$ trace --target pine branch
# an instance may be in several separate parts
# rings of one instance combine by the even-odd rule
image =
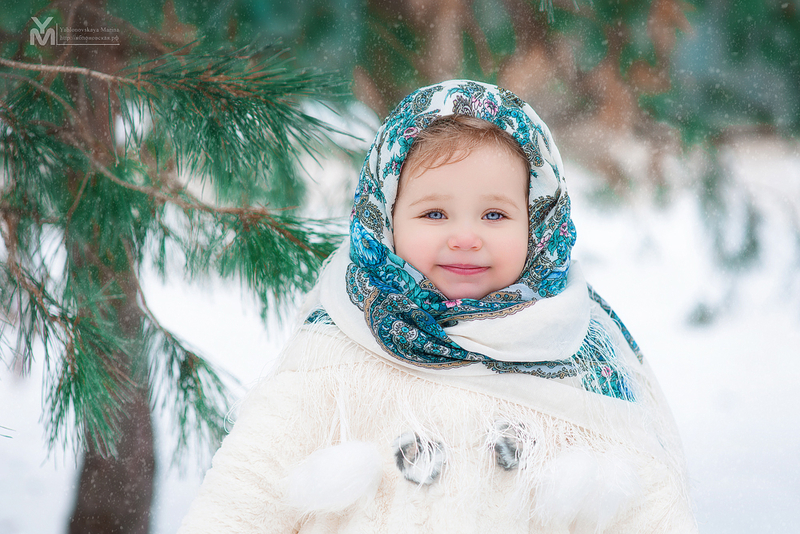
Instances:
[[[320,145],[331,144],[327,136],[337,130],[300,110],[300,100],[307,98],[320,99],[337,97],[341,86],[329,76],[289,70],[287,60],[279,54],[263,59],[245,49],[231,53],[212,56],[198,54],[170,55],[130,68],[126,72],[135,73],[137,85],[119,86],[118,99],[136,106],[137,116],[147,113],[153,120],[153,137],[168,139],[176,158],[177,170],[211,181],[218,198],[226,198],[246,184],[267,184],[268,178],[297,185],[293,169],[298,156],[302,152],[313,155]],[[130,136],[136,136],[134,115],[122,113]],[[141,140],[128,138],[128,144],[139,145]],[[291,199],[293,205],[299,199]]]
[[[114,454],[119,421],[122,416],[120,409],[127,389],[133,386],[129,374],[118,362],[114,355],[128,351],[128,341],[115,334],[116,326],[107,306],[103,305],[108,299],[100,294],[85,306],[83,315],[68,308],[48,290],[44,282],[36,280],[34,276],[11,258],[2,265],[2,308],[17,318],[16,325],[4,325],[0,330],[0,338],[6,339],[6,326],[16,326],[17,340],[14,347],[15,358],[20,358],[22,368],[28,371],[32,362],[37,339],[41,339],[48,373],[45,390],[49,416],[46,420],[49,448],[54,448],[57,443],[64,443],[67,434],[73,434],[78,446],[87,437],[93,441],[97,449],[107,454]],[[69,432],[72,420],[79,426],[74,433]]]
[[[71,434],[76,437],[78,448],[83,449],[83,439],[90,439],[101,454],[112,456],[116,454],[121,420],[126,417],[121,408],[137,384],[120,356],[130,350],[128,340],[114,334],[117,325],[107,320],[98,321],[96,316],[87,320],[77,317],[71,324],[70,338],[64,349],[65,355],[59,360],[50,380],[54,385],[49,390],[46,401],[49,406],[48,440],[51,450],[58,443],[65,443],[70,423],[74,420],[77,427]]]
[[[317,119],[296,111],[297,103],[291,99],[300,96],[321,96],[313,91],[338,87],[329,77],[312,75],[304,72],[286,77],[285,61],[273,56],[266,63],[240,73],[231,63],[242,63],[242,57],[233,55],[216,58],[206,56],[195,58],[170,55],[166,63],[138,73],[136,79],[108,75],[87,69],[46,65],[35,65],[0,59],[0,64],[37,71],[81,74],[105,80],[138,86],[136,95],[130,101],[147,101],[147,105],[159,110],[163,127],[188,121],[186,116],[173,120],[165,115],[171,115],[176,103],[166,94],[156,101],[151,94],[165,88],[184,88],[196,98],[199,94],[213,106],[214,98],[222,99],[229,94],[243,100],[260,102],[265,113],[273,111],[279,115],[269,120],[273,133],[265,137],[264,128],[251,124],[258,131],[249,133],[248,142],[257,141],[238,152],[232,150],[232,138],[240,144],[245,133],[234,125],[226,140],[220,140],[221,145],[230,145],[230,160],[236,153],[251,158],[250,166],[263,169],[270,166],[270,159],[280,160],[278,164],[285,169],[291,167],[291,163],[286,160],[297,155],[296,141],[300,141],[307,152],[312,150],[308,143],[322,141],[326,133],[336,131]],[[249,216],[254,215],[269,218],[269,213],[262,208],[213,206],[196,199],[184,190],[179,195],[156,188],[134,184],[117,178],[87,147],[73,139],[72,146],[101,174],[119,186],[146,194],[159,201],[174,204],[184,209]],[[9,73],[0,73],[8,77],[19,79],[56,99],[80,129],[85,130],[86,126],[73,107],[55,92],[30,78]],[[208,146],[184,150],[195,166],[219,166],[207,160]],[[182,77],[190,75],[184,70],[177,72],[173,69],[182,68],[185,61],[192,62],[199,79],[192,83]],[[13,115],[13,108],[18,106],[5,106],[7,112],[2,116],[19,131],[24,124]],[[221,64],[208,70],[231,70],[226,74],[209,74],[202,66],[215,58]],[[204,137],[196,132],[180,132],[184,138],[195,140]],[[203,110],[193,104],[189,120],[193,121]],[[122,113],[131,127],[133,120],[130,114]],[[37,141],[45,136],[38,136],[37,140],[26,145],[41,146]],[[227,167],[247,166],[229,161]],[[41,154],[38,163],[49,158]],[[311,89],[297,90],[310,84]],[[292,125],[284,132],[286,123]],[[53,153],[62,152],[59,146]],[[171,137],[175,143],[175,131]]]
[[[0,73],[2,77],[18,80],[25,84],[13,88],[0,102],[0,122],[7,126],[0,129],[0,158],[5,179],[0,195],[0,211],[19,213],[21,225],[34,232],[46,224],[58,224],[67,210],[64,205],[68,197],[66,176],[88,167],[74,145],[80,145],[61,124],[65,116],[69,117],[76,129],[86,135],[86,127],[83,121],[61,93],[32,79],[10,73]]]
[[[190,444],[192,436],[211,451],[215,450],[225,435],[225,417],[231,401],[229,392],[216,370],[197,353],[189,349],[176,337],[151,317],[145,328],[144,337],[150,357],[150,377],[155,402],[164,411],[171,414],[176,445],[172,460],[177,463]]]
[[[186,211],[197,211],[217,216],[231,215],[245,222],[246,225],[261,222],[296,245],[318,256],[323,254],[322,259],[328,255],[320,251],[316,251],[299,236],[303,233],[296,233],[287,229],[286,225],[279,215],[274,214],[283,210],[268,210],[263,207],[256,206],[232,207],[213,205],[203,202],[187,191],[183,189],[174,194],[166,193],[161,189],[145,186],[140,186],[121,179],[95,158],[90,152],[81,152],[90,160],[95,169],[115,184],[127,189],[148,195],[154,199],[177,206]],[[292,223],[295,227],[300,228],[300,219],[294,219]],[[315,221],[306,221],[311,224],[315,224]]]
[[[74,107],[70,104],[62,97],[48,87],[29,77],[12,73],[0,72],[0,76],[11,79],[15,79],[23,82],[36,90],[46,94],[55,99],[63,108],[68,114],[72,123],[78,128],[85,140],[90,139],[89,128],[85,121],[77,112]],[[8,113],[13,113],[10,106],[4,105]]]
[[[0,271],[1,308],[14,323],[0,329],[0,339],[16,333],[15,351],[28,366],[38,341],[44,346],[47,369],[46,419],[51,448],[72,432],[77,445],[89,438],[101,452],[113,454],[122,419],[121,406],[150,381],[155,400],[175,413],[178,451],[185,447],[195,429],[205,442],[217,443],[222,434],[229,397],[220,374],[158,321],[146,304],[135,276],[144,256],[144,243],[156,241],[163,273],[168,242],[177,244],[185,259],[185,270],[192,276],[214,273],[239,278],[258,294],[265,310],[301,289],[309,288],[323,259],[332,251],[337,237],[323,230],[323,223],[295,218],[282,208],[289,195],[268,208],[274,190],[296,190],[295,165],[300,153],[314,154],[335,130],[300,110],[302,100],[334,97],[339,86],[329,77],[291,70],[279,55],[263,58],[246,50],[214,56],[176,53],[111,74],[79,67],[31,64],[0,58],[1,77],[12,82],[0,101],[0,151],[5,179],[0,192],[0,212],[7,257]],[[109,110],[118,109],[127,128],[126,150],[121,155],[114,146],[104,146],[77,110],[79,100],[62,80],[76,75],[108,84]],[[209,202],[196,196],[175,178],[184,170],[212,183],[217,197]],[[64,272],[50,280],[51,262],[42,251],[49,239],[66,258]],[[120,327],[116,309],[134,311],[137,304],[142,316],[137,326]],[[154,122],[151,131],[137,134],[137,113],[147,112]],[[148,377],[142,377],[143,353],[149,355]],[[165,215],[183,217],[177,225],[168,224]]]
[[[57,100],[70,114],[77,122],[81,120],[75,109],[59,95],[47,87],[32,78],[12,73],[0,72],[0,76],[21,81],[22,81],[38,90],[47,94]],[[10,107],[4,104],[3,104],[8,111],[12,111]],[[0,57],[0,62],[3,60]]]
[[[230,244],[221,250],[216,260],[218,272],[224,277],[236,272],[259,296],[265,309],[272,296],[279,301],[298,290],[305,291],[311,289],[322,261],[334,251],[338,241],[337,236],[323,230],[324,223],[311,224],[307,221],[301,221],[288,214],[282,214],[267,220],[261,219],[244,220],[240,218],[230,219],[226,225],[235,232]]]
[[[22,212],[16,210],[3,212],[3,224],[0,228],[6,251],[5,261],[0,266],[0,304],[6,315],[14,318],[13,322],[0,326],[0,339],[11,348],[23,371],[29,371],[36,347],[41,345],[47,372],[45,380],[45,403],[49,408],[45,419],[49,446],[52,450],[58,443],[66,443],[65,436],[72,435],[77,448],[88,438],[102,453],[114,455],[122,412],[121,407],[134,383],[128,369],[120,364],[119,355],[128,356],[132,350],[130,341],[120,334],[112,302],[122,297],[103,287],[97,287],[83,271],[71,269],[60,295],[55,293],[49,273],[52,264],[43,251],[41,234],[34,235],[31,243],[21,239]],[[7,342],[9,328],[16,337],[16,342]],[[25,265],[29,265],[39,273],[32,271]]]
[[[35,64],[11,60],[0,57],[0,64],[14,69],[41,72],[46,73],[69,74],[77,74],[94,78],[104,81],[110,84],[123,83],[135,83],[135,81],[122,77],[111,75],[86,68],[55,65]]]
[[[188,228],[183,231],[173,231],[175,242],[183,252],[187,272],[193,277],[214,273],[224,278],[238,278],[257,294],[262,304],[262,315],[274,305],[294,295],[296,291],[305,291],[311,288],[316,278],[316,274],[324,259],[332,253],[341,237],[327,230],[330,224],[323,221],[310,221],[297,218],[288,213],[246,216],[227,214],[196,213],[186,215],[185,224]],[[207,217],[213,217],[216,222],[212,224],[207,223]]]
[[[185,344],[161,324],[148,305],[139,282],[135,278],[140,309],[144,312],[146,323],[144,330],[145,352],[150,355],[149,381],[156,401],[160,403],[162,409],[173,414],[175,425],[176,446],[173,456],[173,463],[177,462],[190,443],[192,432],[196,432],[200,443],[206,445],[210,451],[215,450],[225,435],[224,422],[228,407],[231,403],[230,393],[216,370],[194,351],[187,348]],[[129,250],[128,258],[131,270],[135,270],[135,261]],[[239,383],[234,377],[228,375],[229,380]]]
[[[47,291],[44,283],[39,282],[16,262],[12,257],[2,265],[3,280],[2,289],[2,305],[6,315],[16,319],[17,327],[17,340],[14,351],[15,359],[19,360],[23,370],[28,371],[32,362],[35,338],[38,332],[49,332],[51,337],[61,340],[65,344],[70,338],[69,334],[71,323],[66,313],[61,310],[56,299]],[[0,328],[0,338],[5,338],[5,328],[14,324],[7,323]],[[49,345],[45,345],[45,357],[48,357]]]

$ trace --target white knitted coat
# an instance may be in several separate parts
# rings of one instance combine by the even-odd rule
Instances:
[[[353,533],[594,533],[696,533],[680,463],[680,451],[654,452],[503,398],[415,376],[358,345],[332,325],[306,325],[286,349],[287,354],[313,355],[309,358],[289,358],[277,375],[260,383],[244,401],[235,426],[219,451],[178,534]],[[417,473],[412,466],[415,451],[420,465]],[[529,377],[531,388],[542,380]],[[666,450],[675,445],[660,444]]]

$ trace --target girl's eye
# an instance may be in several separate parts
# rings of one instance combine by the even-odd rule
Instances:
[[[425,213],[424,216],[425,218],[437,220],[443,219],[445,218],[444,213],[440,211],[435,210]]]
[[[505,216],[503,213],[495,211],[491,211],[484,215],[484,219],[494,221],[503,219]]]

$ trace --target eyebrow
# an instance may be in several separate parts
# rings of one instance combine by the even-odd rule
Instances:
[[[506,195],[492,194],[486,194],[481,196],[485,200],[496,202],[504,203],[513,206],[516,204],[511,198]]]
[[[451,200],[452,195],[445,195],[433,193],[424,196],[412,202],[409,206],[415,206],[415,205],[431,201],[436,202]],[[515,202],[507,195],[495,194],[484,194],[481,199],[493,202],[497,202],[511,206],[515,206]]]
[[[452,195],[429,194],[422,197],[409,204],[409,206],[414,206],[418,204],[430,201],[443,201],[451,199]]]

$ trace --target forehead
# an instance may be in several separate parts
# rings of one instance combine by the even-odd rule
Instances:
[[[496,125],[477,119],[472,119],[487,126],[477,129],[472,125],[468,127],[458,123],[446,123],[426,128],[415,139],[402,164],[400,176],[400,182],[405,175],[415,175],[427,168],[434,168],[466,158],[475,150],[483,149],[501,151],[506,158],[515,158],[526,170],[530,170],[530,164],[525,153],[515,139]]]
[[[398,201],[416,202],[420,198],[436,196],[442,197],[462,198],[468,195],[473,197],[478,196],[487,200],[503,198],[511,198],[526,203],[529,180],[529,174],[527,166],[505,148],[491,145],[484,145],[467,152],[457,153],[446,163],[430,168],[419,166],[407,173],[403,171],[398,192]]]

